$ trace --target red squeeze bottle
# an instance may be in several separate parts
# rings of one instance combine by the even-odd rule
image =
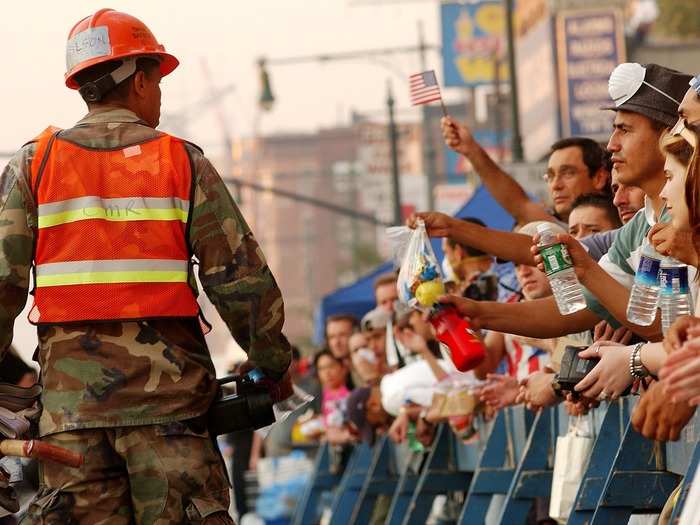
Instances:
[[[458,370],[465,372],[478,366],[485,357],[485,348],[483,344],[471,329],[469,323],[457,313],[453,307],[442,307],[430,316],[430,322],[434,326],[438,340],[449,347],[452,360]]]

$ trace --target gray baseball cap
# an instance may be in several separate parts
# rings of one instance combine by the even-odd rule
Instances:
[[[382,328],[386,328],[388,322],[391,320],[392,314],[380,307],[377,307],[369,312],[361,319],[361,330],[364,332],[370,331]]]
[[[609,93],[612,99],[611,104],[600,108],[615,111],[621,110],[637,113],[670,127],[674,125],[678,118],[677,112],[679,104],[688,88],[692,76],[657,64],[624,63],[617,66],[610,75],[609,82]]]

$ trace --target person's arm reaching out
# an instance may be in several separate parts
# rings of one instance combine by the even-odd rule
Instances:
[[[521,224],[539,220],[552,221],[556,219],[548,212],[542,204],[531,200],[520,184],[496,164],[474,138],[469,129],[450,117],[443,117],[441,121],[443,136],[447,145],[456,152],[461,154],[468,159],[484,185],[498,203]]]

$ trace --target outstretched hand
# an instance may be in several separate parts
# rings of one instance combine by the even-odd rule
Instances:
[[[470,324],[472,329],[476,330],[483,327],[482,321],[480,318],[482,311],[486,306],[487,302],[481,302],[465,298],[455,295],[444,295],[438,298],[438,300],[441,304],[453,306],[458,314],[463,317],[469,319]]]
[[[519,384],[516,378],[510,376],[498,374],[488,374],[487,379],[488,383],[478,391],[479,400],[496,409],[500,409],[514,404],[519,392]]]
[[[451,224],[455,219],[443,213],[437,212],[422,212],[411,214],[405,224],[410,228],[414,229],[418,226],[418,221],[421,220],[424,222],[427,234],[431,237],[449,237],[451,230]]]

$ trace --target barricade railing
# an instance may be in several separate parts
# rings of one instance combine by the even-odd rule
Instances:
[[[462,445],[446,425],[438,426],[433,444],[422,454],[416,454],[402,462],[396,461],[397,447],[384,436],[374,446],[356,445],[343,475],[329,473],[328,446],[320,447],[311,480],[295,514],[294,525],[314,524],[321,491],[334,489],[331,524],[368,524],[379,496],[391,501],[385,524],[390,525],[422,525],[426,522],[436,495],[462,491],[467,494],[457,525],[488,523],[515,525],[524,522],[534,499],[548,497],[551,491],[553,458],[557,436],[567,432],[566,416],[561,407],[546,409],[534,416],[518,406],[500,411],[482,432],[481,442]],[[567,525],[626,523],[634,513],[658,513],[684,475],[673,516],[679,517],[690,483],[700,460],[700,449],[696,427],[700,428],[700,417],[696,416],[684,433],[682,443],[665,445],[645,439],[630,426],[630,412],[636,400],[630,398],[603,405],[594,412],[599,422],[594,442]],[[460,447],[479,449],[478,460],[460,464]]]

